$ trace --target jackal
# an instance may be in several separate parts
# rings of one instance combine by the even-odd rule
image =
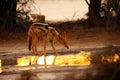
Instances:
[[[59,42],[64,46],[67,48],[69,48],[68,44],[67,43],[66,36],[66,32],[62,33],[64,34],[59,34],[59,33],[55,28],[50,26],[50,25],[43,23],[45,24],[41,23],[33,23],[30,27],[28,31],[28,40],[29,44],[28,45],[28,49],[31,50],[31,46],[32,44],[32,49],[34,53],[35,54],[39,55],[40,54],[37,50],[37,44],[40,38],[41,39],[43,40],[44,48],[44,56],[46,56],[46,42],[49,41],[53,49],[55,54],[57,55],[57,50],[55,49],[54,42],[55,40]]]

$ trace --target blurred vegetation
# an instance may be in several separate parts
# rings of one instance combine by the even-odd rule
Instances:
[[[19,27],[19,31],[26,31],[28,27],[26,26],[29,26],[32,22],[30,19],[29,13],[30,15],[31,11],[31,7],[34,7],[32,5],[34,2],[34,0],[19,0],[17,3],[18,6],[16,10],[17,10],[17,14],[16,23],[18,23],[14,26]],[[18,31],[18,30],[17,29],[17,31]]]
[[[0,0],[0,11],[1,9],[0,16],[0,33],[7,33],[19,31],[23,31],[26,30],[26,26],[28,26],[28,25],[31,21],[30,22],[29,14],[31,11],[30,7],[31,8],[30,4],[31,4],[35,1],[33,0]]]
[[[88,5],[89,12],[87,13],[88,19],[84,19],[73,21],[69,21],[53,22],[55,23],[48,21],[50,22],[46,22],[53,26],[57,27],[62,26],[77,25],[82,24],[84,26],[92,27],[105,27],[105,29],[109,31],[114,30],[114,31],[119,30],[120,30],[119,26],[120,24],[120,0],[85,0]],[[0,11],[1,9],[0,16],[0,34],[4,32],[10,33],[11,32],[16,32],[27,31],[27,30],[32,22],[29,15],[31,12],[31,7],[33,7],[32,5],[34,2],[34,0],[0,0]]]
[[[119,28],[120,22],[120,0],[107,0],[103,1],[103,2],[101,6],[101,10],[100,14],[101,12],[102,23],[104,23],[106,28],[108,29],[106,30],[120,30],[120,26]]]
[[[93,27],[97,27],[102,25],[103,26],[108,30],[113,30],[113,29],[117,30],[120,29],[119,27],[120,17],[120,0],[85,0],[88,5],[89,11],[87,15],[88,15],[88,21],[89,25]]]

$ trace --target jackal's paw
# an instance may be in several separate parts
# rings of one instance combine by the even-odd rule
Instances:
[[[42,55],[39,51],[36,55],[41,56]]]
[[[39,52],[34,52],[35,55],[41,55],[41,53]]]

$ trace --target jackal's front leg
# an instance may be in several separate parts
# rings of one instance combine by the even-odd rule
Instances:
[[[46,42],[48,41],[44,40],[44,59],[45,69],[46,67]]]
[[[55,48],[54,43],[55,42],[51,41],[50,42],[55,54],[55,56],[54,60],[52,64],[55,64],[56,56],[57,58],[58,53]]]
[[[50,41],[52,47],[56,56],[58,53],[56,50],[55,45],[54,47],[54,42],[52,41]]]

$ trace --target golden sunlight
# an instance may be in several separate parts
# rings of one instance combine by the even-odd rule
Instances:
[[[71,55],[59,56],[57,58],[55,64],[64,65],[87,65],[91,64],[91,60],[90,62],[91,58],[90,60],[91,54],[90,52],[86,52],[82,51],[79,53]]]
[[[67,65],[71,66],[75,65],[73,66],[86,65],[90,65],[92,61],[91,61],[92,59],[91,54],[93,53],[85,51],[81,51],[81,52],[73,54],[62,55],[58,55],[56,58],[54,55],[50,55],[46,56],[46,63],[48,66],[53,64],[53,61],[54,63],[54,65],[62,66]],[[35,67],[27,67],[33,64],[38,64],[42,65],[38,67],[41,68],[45,68],[44,63],[44,56],[23,56],[25,57],[17,58],[17,62],[16,66],[22,66],[24,67],[19,67],[18,70],[24,70],[35,69]],[[116,52],[115,54],[111,54],[107,55],[109,54],[104,54],[103,56],[103,54],[100,56],[95,58],[100,58],[100,62],[97,63],[107,64],[112,63],[116,63],[120,61],[120,58],[118,54]],[[0,60],[0,74],[3,70],[2,69],[2,60]],[[55,63],[54,61],[55,60]]]
[[[52,64],[54,60],[54,56],[52,55],[48,56],[46,56],[46,64],[48,65]],[[44,56],[43,56],[39,57],[39,58],[37,62],[37,64],[44,64]]]
[[[90,65],[91,63],[92,58],[91,60],[91,55],[92,53],[91,52],[83,51],[80,52],[75,54],[62,55],[58,55],[56,58],[56,60],[54,55],[50,55],[46,56],[46,64],[48,65],[52,65],[52,64],[54,60],[55,58],[55,60],[54,65],[61,65],[59,66],[66,65]],[[28,56],[26,57],[18,58],[17,61],[17,66],[25,66],[29,65],[36,64],[44,65],[44,56]],[[115,54],[111,55],[101,55],[101,57],[99,57],[101,61],[103,64],[106,63],[115,63],[119,61],[119,59],[120,59],[118,54]]]
[[[120,59],[118,54],[113,54],[115,55],[111,55],[105,56],[101,55],[101,61],[103,64],[108,63],[117,63],[119,60]]]
[[[30,59],[29,58],[21,57],[23,58],[18,58],[17,61],[17,66],[25,66],[30,64]]]
[[[91,58],[90,60],[91,54],[90,52],[82,52],[84,51],[81,52],[77,54],[67,55],[63,55],[57,56],[56,60],[55,61],[55,65],[87,65],[91,64],[91,60],[90,62]],[[53,63],[55,56],[51,55],[52,56],[47,56],[46,59],[46,63],[49,65]],[[39,57],[38,62],[38,64],[44,64],[44,56],[40,56],[42,57]]]

